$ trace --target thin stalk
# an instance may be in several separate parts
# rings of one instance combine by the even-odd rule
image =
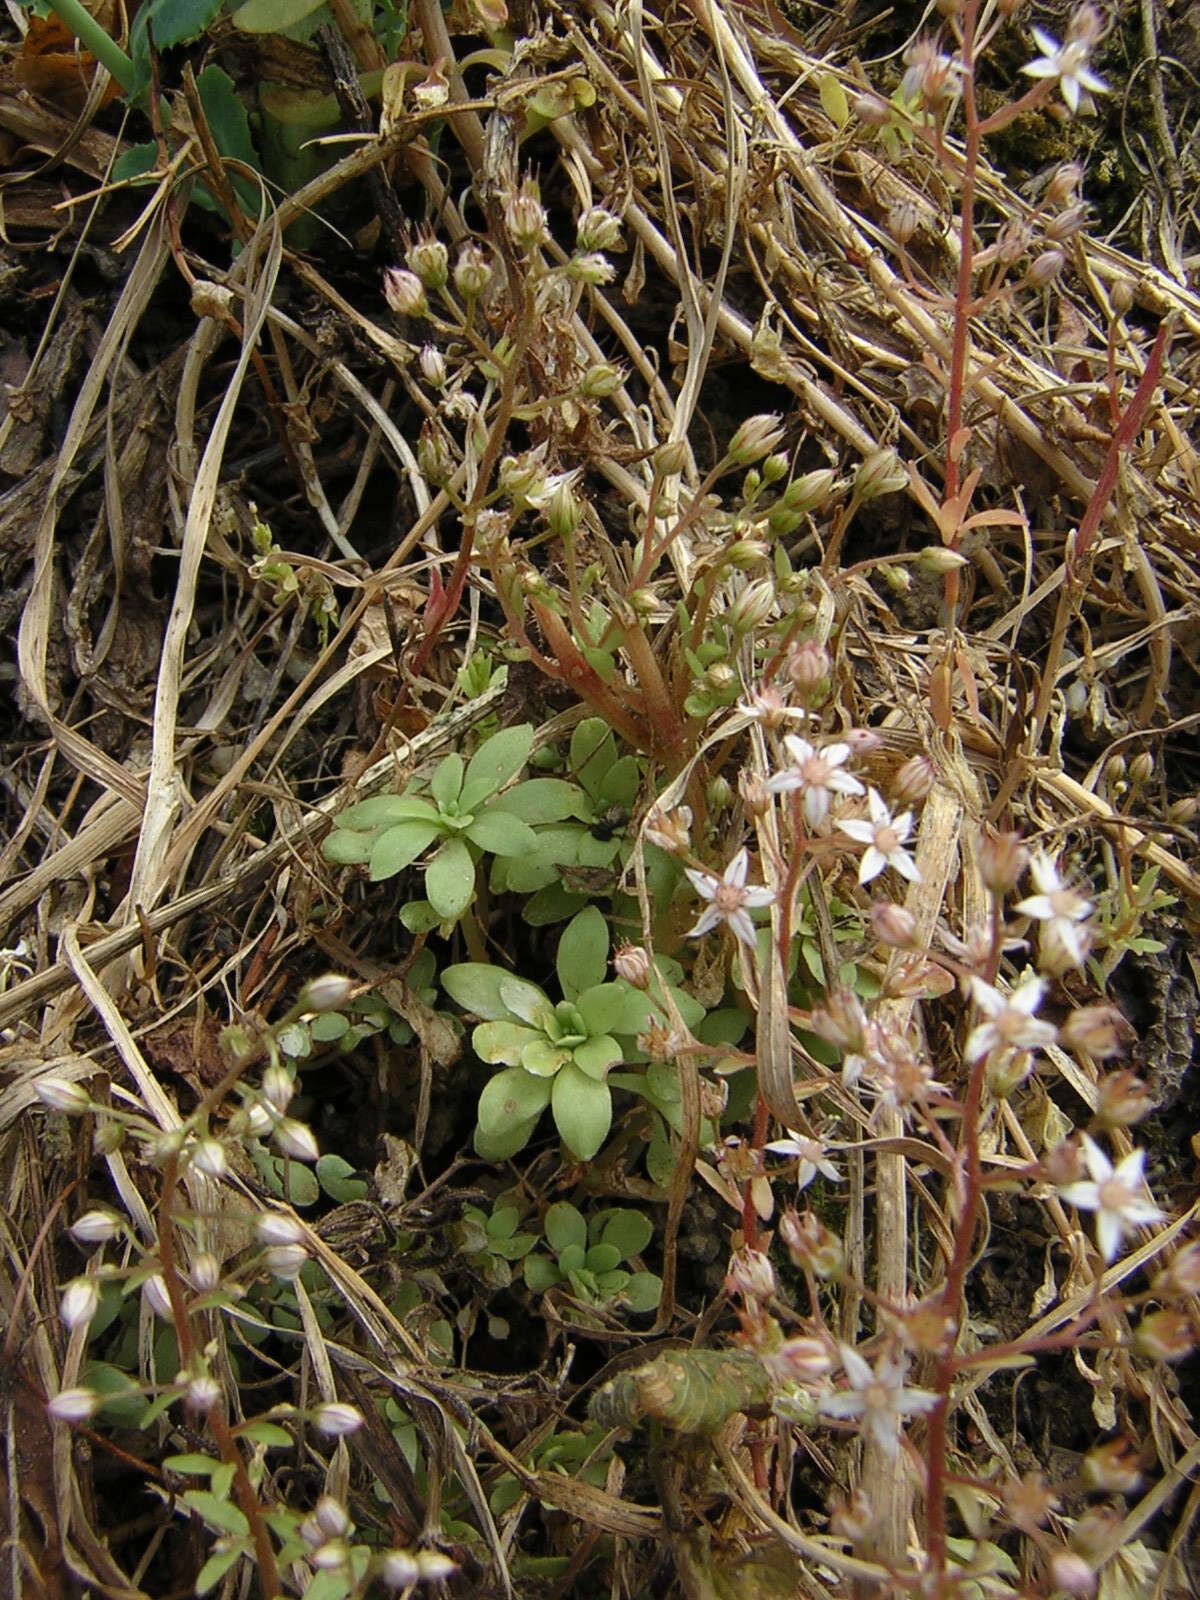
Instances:
[[[48,0],[51,9],[80,42],[104,67],[127,94],[132,93],[135,82],[135,71],[131,58],[105,31],[77,0]]]

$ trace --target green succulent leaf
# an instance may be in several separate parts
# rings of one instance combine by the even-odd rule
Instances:
[[[609,1068],[622,1059],[621,1047],[611,1035],[596,1035],[577,1046],[571,1053],[575,1065],[589,1077],[602,1082]]]
[[[528,757],[535,733],[532,724],[522,724],[501,730],[482,744],[467,766],[459,799],[459,811],[472,811],[482,802],[494,794],[521,769]]]
[[[475,818],[466,830],[467,837],[481,850],[500,856],[517,856],[535,851],[537,847],[537,836],[529,825],[517,817],[494,807],[490,807]]]
[[[378,837],[371,851],[369,859],[369,875],[372,882],[383,881],[396,875],[415,860],[441,832],[440,823],[421,820],[413,820],[400,823],[388,829]]]
[[[593,1080],[572,1063],[568,1062],[552,1080],[551,1104],[555,1123],[566,1147],[576,1159],[586,1161],[595,1156],[607,1137],[611,1126],[612,1116],[611,1094],[606,1084]]]
[[[515,1232],[520,1219],[520,1214],[516,1206],[505,1206],[495,1210],[485,1223],[488,1236],[494,1240],[509,1239]]]
[[[494,806],[518,817],[530,825],[558,823],[568,818],[586,815],[589,809],[585,792],[577,785],[560,778],[544,777],[524,780],[508,790],[494,802]]]
[[[479,1024],[472,1033],[472,1046],[480,1059],[491,1064],[503,1063],[510,1066],[520,1066],[525,1048],[536,1041],[546,1042],[541,1034],[523,1024],[503,1018]]]
[[[591,1246],[586,1253],[585,1264],[589,1270],[599,1275],[614,1270],[619,1264],[622,1258],[620,1251],[614,1245],[602,1243]]]
[[[493,1162],[501,1162],[509,1159],[520,1151],[530,1139],[539,1119],[536,1117],[508,1125],[489,1133],[477,1125],[472,1143],[476,1152],[482,1159]]]
[[[406,793],[397,795],[380,795],[358,802],[339,814],[337,822],[339,828],[374,830],[413,820],[437,821],[437,811],[426,799]]]
[[[376,835],[372,832],[360,832],[349,829],[334,828],[324,839],[321,848],[324,859],[336,865],[352,865],[365,864],[369,859],[374,846]]]
[[[557,1264],[545,1256],[532,1255],[526,1257],[523,1264],[523,1274],[526,1285],[534,1293],[539,1294],[544,1293],[560,1281],[561,1277]]]
[[[586,1263],[586,1253],[583,1245],[573,1243],[566,1246],[558,1252],[558,1265],[561,1272],[569,1276],[579,1273],[585,1269]]]
[[[606,722],[599,718],[586,718],[577,726],[570,743],[570,768],[585,788],[594,805],[601,808],[605,803],[602,797],[601,785],[604,777],[616,759],[615,741]]]
[[[576,1003],[590,1034],[636,1035],[644,1031],[653,1014],[653,1008],[647,996],[623,981],[619,980],[609,983],[603,983],[586,990],[578,996]]]
[[[548,1207],[543,1222],[543,1230],[548,1244],[558,1257],[570,1246],[578,1246],[581,1250],[586,1248],[587,1236],[587,1223],[577,1208],[568,1202],[556,1202]]]
[[[462,786],[464,769],[463,758],[457,753],[452,753],[444,758],[435,770],[430,780],[430,792],[440,809],[445,812],[458,800]]]
[[[596,1218],[600,1242],[618,1249],[618,1260],[628,1260],[641,1253],[647,1246],[653,1236],[653,1224],[643,1213],[630,1209],[615,1209]]]
[[[635,1313],[648,1313],[656,1309],[661,1297],[663,1285],[660,1276],[650,1272],[636,1272],[631,1275],[623,1290],[623,1297],[630,1310]]]
[[[491,1137],[509,1126],[534,1122],[550,1101],[551,1091],[549,1081],[531,1075],[519,1067],[508,1067],[489,1080],[481,1094],[477,1110],[478,1127]]]
[[[340,1205],[365,1198],[368,1188],[367,1182],[357,1175],[351,1164],[338,1154],[329,1153],[319,1157],[315,1167],[316,1177],[321,1187],[330,1198]]]
[[[492,1021],[500,1019],[534,1021],[552,1008],[547,997],[537,986],[516,978],[503,968],[487,963],[463,963],[448,967],[441,973],[441,983],[448,995],[467,1011],[485,1020]],[[521,1013],[506,1001],[502,989],[512,996],[528,994]]]
[[[425,876],[425,889],[429,902],[444,921],[458,918],[471,902],[475,887],[475,864],[467,845],[462,839],[452,838],[442,844],[429,863]]]
[[[641,773],[637,759],[632,755],[626,755],[614,761],[605,773],[599,784],[599,798],[605,807],[615,806],[632,807],[636,799],[641,780]]]
[[[510,1014],[537,1027],[544,1027],[554,1012],[554,1007],[544,992],[538,986],[516,976],[502,971],[499,987],[500,997]]]
[[[575,916],[564,931],[559,942],[556,958],[556,969],[564,995],[573,1001],[584,991],[602,984],[607,970],[609,937],[606,919],[598,907],[589,906]]]
[[[571,1059],[571,1051],[566,1047],[555,1043],[541,1035],[534,1034],[523,1047],[520,1056],[520,1063],[525,1070],[542,1078],[551,1078]]]

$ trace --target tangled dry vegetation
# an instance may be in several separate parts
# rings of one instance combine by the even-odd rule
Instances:
[[[388,62],[376,34],[339,3],[319,49],[215,19],[189,56],[222,63],[243,93],[268,76],[297,91],[340,83],[343,143],[260,215],[240,200],[178,51],[161,68],[175,108],[170,159],[226,208],[201,211],[175,182],[112,186],[112,163],[136,138],[94,82],[80,111],[14,47],[0,106],[5,148],[0,550],[8,657],[0,864],[0,1155],[9,1593],[358,1593],[377,1580],[482,1595],[1102,1594],[1185,1595],[1199,1511],[1194,1256],[1199,1095],[1194,1071],[1200,467],[1194,446],[1200,302],[1187,285],[1189,144],[1161,149],[1156,111],[1136,149],[1174,180],[1103,242],[1086,200],[1117,122],[1068,123],[1043,99],[1016,128],[1053,152],[1039,171],[973,167],[975,283],[993,286],[955,357],[965,159],[959,122],[931,143],[892,95],[913,16],[835,25],[819,8],[725,1],[515,6],[510,20],[415,0],[378,100],[357,87]],[[676,1051],[677,1120],[628,1095],[596,1160],[585,1131],[471,1152],[476,1103],[490,1075],[437,979],[487,961],[548,985],[562,917],[588,905],[676,962],[679,1003],[743,1018],[748,1034]],[[751,695],[788,661],[820,736],[857,730],[863,783],[894,798],[897,772],[925,772],[912,884],[893,882],[912,924],[879,923],[843,852],[805,857],[805,979],[738,977],[736,924],[689,942],[696,899],[647,861],[687,804],[695,858],[716,871],[757,838],[767,899],[802,887],[771,854],[768,746]],[[570,816],[600,851],[555,864],[562,904],[530,919],[518,878],[471,866],[466,886],[411,863],[452,829],[453,793],[412,854],[371,877],[320,850],[334,815],[528,724],[535,769],[569,781],[572,734],[598,716],[635,762]],[[996,843],[1013,830],[1089,888],[1090,960],[1050,963],[1045,1009],[1062,1031],[1004,1084],[969,1074],[969,999],[935,962],[998,922]],[[865,1101],[806,1029],[844,967],[947,1097]],[[759,1361],[772,1330],[860,1394],[855,1343],[911,1361],[905,1432],[837,1430]],[[1155,1202],[1096,1254],[1078,1167],[1045,1165],[1078,1129],[1103,1136],[1118,1163],[1140,1147]],[[791,1174],[762,1155],[769,1114],[836,1159],[790,1211]],[[1123,1063],[1066,1019],[1108,999],[1129,1021]],[[1028,17],[988,60],[988,113],[1019,80]],[[913,1309],[940,1304],[959,1352],[1000,1348],[1013,1358],[958,1366]],[[1153,112],[1173,85],[1155,59],[1135,72]],[[1134,74],[1115,32],[1093,63],[1111,80]],[[44,1409],[62,1391],[105,1394],[73,1415]],[[294,1175],[314,1135],[326,1162],[305,1186]],[[989,983],[1022,966],[997,936]],[[354,981],[331,998],[304,986],[329,971]],[[1037,945],[1032,912],[1004,929]]]

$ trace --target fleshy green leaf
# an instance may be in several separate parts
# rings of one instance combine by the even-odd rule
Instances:
[[[378,795],[356,803],[339,814],[337,824],[339,828],[349,827],[357,830],[390,827],[402,822],[416,820],[437,821],[437,811],[429,801],[406,792],[399,795]]]
[[[573,1049],[572,1055],[575,1065],[589,1077],[597,1081],[603,1080],[609,1068],[622,1059],[621,1048],[617,1041],[609,1035],[595,1035]]]
[[[653,1224],[643,1213],[630,1209],[616,1209],[604,1216],[599,1232],[600,1242],[616,1247],[619,1252],[618,1260],[627,1260],[643,1252],[653,1236]]]
[[[509,1239],[515,1232],[521,1215],[515,1205],[497,1208],[485,1223],[487,1234],[493,1240]]]
[[[539,1039],[546,1042],[541,1034],[523,1024],[514,1022],[507,1018],[480,1023],[472,1033],[472,1046],[480,1059],[491,1064],[503,1063],[510,1066],[518,1066],[522,1060],[522,1053],[528,1044]]]
[[[560,1271],[568,1275],[573,1275],[581,1272],[585,1269],[586,1253],[583,1244],[570,1243],[558,1252],[558,1263]]]
[[[440,917],[449,920],[459,917],[470,903],[474,893],[475,883],[475,863],[465,842],[457,837],[442,844],[429,863],[425,875],[425,887],[428,900]]]
[[[486,741],[471,759],[467,767],[459,800],[460,811],[469,812],[496,792],[522,768],[529,754],[534,735],[533,724],[523,724],[501,730]]]
[[[185,1490],[179,1498],[201,1517],[204,1522],[220,1532],[235,1535],[246,1535],[249,1530],[245,1516],[239,1508],[205,1490]]]
[[[315,1165],[315,1173],[321,1187],[330,1198],[339,1204],[345,1204],[364,1198],[368,1189],[367,1182],[357,1175],[353,1166],[340,1155],[329,1153],[319,1157]]]
[[[602,984],[606,975],[609,944],[608,925],[599,907],[589,906],[575,916],[564,931],[559,942],[556,958],[556,969],[564,996],[574,1001],[583,991]]]
[[[616,758],[616,746],[608,725],[601,718],[586,718],[577,726],[570,743],[570,767],[572,772],[583,785],[595,804],[603,806],[600,786],[604,776]]]
[[[210,63],[197,77],[196,85],[206,118],[218,150],[222,156],[243,164],[253,170],[260,170],[261,163],[251,137],[247,111],[228,74],[219,66]],[[256,215],[259,208],[258,188],[235,171],[227,174],[239,202],[250,216]],[[160,39],[158,13],[163,0],[155,0],[154,41],[164,48],[169,41]],[[210,11],[210,19],[217,6],[206,6]]]
[[[631,1274],[623,1292],[623,1297],[630,1310],[635,1313],[649,1313],[657,1308],[662,1294],[662,1280],[657,1274],[641,1271]]]
[[[249,0],[233,14],[234,25],[246,32],[257,33],[279,33],[305,19],[322,4],[324,0]]]
[[[323,840],[321,848],[324,859],[336,865],[364,864],[369,860],[377,836],[372,832],[336,828]]]
[[[205,1562],[197,1575],[193,1586],[196,1594],[202,1596],[211,1591],[234,1565],[245,1555],[249,1553],[251,1547],[248,1538],[245,1542],[239,1541],[214,1552]]]
[[[476,1126],[473,1141],[475,1152],[484,1160],[495,1162],[508,1160],[522,1149],[531,1137],[539,1119],[535,1117],[524,1121],[509,1124],[490,1132]]]
[[[525,1070],[543,1078],[553,1077],[571,1057],[570,1050],[554,1043],[540,1034],[534,1034],[522,1048],[520,1062]]]
[[[586,794],[580,787],[564,779],[544,777],[525,780],[517,784],[496,799],[494,806],[520,818],[530,825],[556,823],[572,817],[578,817],[588,809]]]
[[[492,1077],[482,1091],[477,1110],[478,1126],[490,1136],[513,1124],[530,1122],[540,1115],[550,1099],[550,1085],[547,1080],[535,1077],[520,1067],[510,1067]]]
[[[652,1006],[647,996],[622,981],[596,985],[578,996],[576,1004],[591,1034],[605,1032],[618,1035],[635,1035],[644,1031],[652,1015]]]
[[[371,851],[369,862],[369,876],[373,882],[382,881],[396,875],[415,860],[441,832],[439,823],[420,820],[412,820],[395,825],[380,835]]]
[[[500,983],[510,976],[503,968],[487,963],[464,963],[447,967],[441,974],[441,984],[448,995],[467,1011],[485,1020],[512,1019],[513,1014],[500,995]],[[547,1007],[549,1003],[543,994],[542,998]]]
[[[566,1249],[573,1245],[585,1249],[587,1239],[587,1223],[577,1208],[568,1202],[557,1202],[547,1208],[543,1226],[546,1239],[557,1256],[561,1256]]]
[[[440,808],[445,812],[458,799],[462,786],[464,764],[461,755],[455,752],[444,758],[435,769],[429,784],[430,792]]]
[[[541,1027],[554,1009],[545,993],[536,985],[506,972],[502,972],[499,988],[500,997],[510,1013],[533,1025]]]
[[[532,1255],[525,1258],[523,1265],[523,1274],[527,1287],[533,1292],[539,1294],[544,1293],[560,1281],[561,1275],[555,1262],[544,1256]]]
[[[618,1266],[622,1258],[621,1254],[617,1248],[610,1244],[602,1243],[591,1246],[586,1253],[585,1264],[590,1271],[600,1274],[612,1271]]]
[[[568,1062],[552,1081],[551,1105],[556,1125],[565,1145],[576,1159],[586,1161],[595,1156],[609,1133],[612,1119],[611,1094],[606,1084],[597,1082],[580,1071],[572,1062]]]
[[[599,785],[599,798],[605,807],[616,806],[631,807],[636,799],[641,779],[639,764],[633,755],[627,755],[615,760],[605,773]]]
[[[466,831],[468,838],[479,848],[492,854],[504,856],[516,856],[534,851],[537,847],[537,837],[529,825],[517,817],[495,808],[489,808],[476,816]]]

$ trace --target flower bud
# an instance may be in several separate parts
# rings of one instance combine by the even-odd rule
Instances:
[[[385,298],[390,309],[397,315],[422,318],[428,314],[428,304],[424,287],[419,277],[409,270],[398,268],[388,268],[384,274],[383,285]]]
[[[907,759],[898,770],[891,786],[891,793],[898,806],[913,807],[924,801],[932,790],[936,771],[927,756],[917,754]]]
[[[319,1149],[313,1135],[306,1125],[290,1117],[284,1117],[277,1122],[273,1130],[273,1137],[280,1150],[287,1156],[303,1162],[315,1162],[319,1156]]]
[[[198,1293],[207,1294],[216,1290],[220,1283],[220,1264],[211,1252],[205,1251],[198,1254],[191,1263],[190,1277],[192,1285]]]
[[[415,1557],[420,1579],[427,1582],[444,1581],[458,1570],[456,1563],[442,1552],[434,1550],[420,1550]]]
[[[1200,810],[1200,799],[1195,795],[1186,795],[1172,802],[1167,808],[1167,819],[1178,826],[1186,826],[1194,822]]]
[[[72,1424],[85,1422],[95,1415],[101,1404],[101,1396],[91,1389],[82,1386],[64,1389],[48,1400],[46,1408],[49,1415],[56,1420]]]
[[[683,472],[687,465],[690,453],[686,439],[676,439],[659,445],[651,457],[653,470],[656,478],[675,476]]]
[[[771,808],[771,796],[765,785],[765,780],[758,774],[743,768],[739,773],[738,789],[747,813],[752,818],[764,817]]]
[[[142,1283],[142,1295],[145,1302],[157,1317],[166,1321],[172,1320],[173,1313],[169,1291],[164,1276],[160,1273],[155,1273]]]
[[[1032,260],[1026,274],[1026,283],[1032,287],[1044,287],[1055,280],[1061,272],[1065,264],[1065,257],[1061,249],[1053,246],[1042,251]]]
[[[465,300],[474,301],[484,293],[491,279],[491,267],[488,255],[476,242],[468,241],[460,250],[454,269],[453,278],[455,289]]]
[[[246,1108],[245,1112],[247,1131],[250,1136],[257,1138],[263,1138],[270,1132],[274,1125],[274,1118],[266,1106],[256,1102]]]
[[[736,682],[736,671],[728,662],[718,661],[711,664],[705,671],[704,679],[708,687],[719,693],[723,693],[733,687]]]
[[[808,1211],[801,1215],[790,1209],[782,1214],[779,1224],[779,1235],[785,1246],[792,1262],[798,1269],[810,1271],[822,1281],[832,1281],[840,1277],[844,1268],[844,1251],[840,1240],[821,1221],[814,1212]]]
[[[338,1538],[347,1537],[354,1531],[354,1525],[345,1507],[331,1494],[321,1494],[314,1511],[314,1519],[327,1538]]]
[[[509,196],[504,207],[504,222],[506,230],[515,244],[522,249],[527,250],[535,248],[547,238],[547,219],[546,212],[540,201],[538,186],[534,180],[527,178],[516,193]]]
[[[878,129],[886,126],[891,119],[893,113],[891,107],[877,95],[868,93],[857,96],[852,103],[851,109],[855,117],[867,127]]]
[[[1168,1362],[1179,1360],[1190,1354],[1195,1342],[1188,1317],[1182,1312],[1172,1309],[1164,1309],[1147,1315],[1133,1332],[1134,1344],[1138,1351],[1152,1360]]]
[[[387,1552],[382,1559],[380,1574],[386,1586],[394,1589],[409,1588],[417,1582],[421,1575],[415,1558],[409,1551],[394,1549]]]
[[[1066,1048],[1081,1051],[1100,1059],[1119,1053],[1125,1043],[1135,1036],[1133,1030],[1116,1007],[1106,1004],[1097,1004],[1078,1008],[1067,1016],[1060,1029],[1060,1041]]]
[[[308,1252],[302,1244],[286,1244],[269,1247],[264,1253],[264,1263],[268,1272],[274,1277],[286,1282],[296,1280],[308,1257]]]
[[[763,1252],[751,1249],[740,1249],[732,1256],[725,1280],[725,1289],[732,1295],[737,1295],[748,1300],[766,1301],[776,1292],[775,1276],[768,1256]]]
[[[1072,1597],[1087,1597],[1094,1594],[1097,1586],[1097,1575],[1084,1557],[1071,1550],[1059,1549],[1048,1560],[1048,1574],[1053,1587]]]
[[[300,990],[299,1003],[304,1012],[325,1012],[337,1010],[346,1004],[352,996],[355,986],[354,980],[343,975],[328,973],[311,980]]]
[[[210,1410],[221,1399],[221,1389],[216,1379],[207,1374],[200,1374],[190,1380],[185,1391],[185,1403],[194,1412],[203,1414]]]
[[[760,565],[768,559],[769,551],[765,541],[743,537],[732,541],[725,550],[724,557],[727,564],[737,570],[746,571]]]
[[[567,274],[571,279],[594,286],[602,286],[612,282],[617,273],[614,265],[602,254],[591,252],[574,256],[568,263]]]
[[[336,1570],[346,1565],[349,1558],[349,1548],[345,1541],[338,1539],[333,1539],[320,1544],[310,1554],[309,1559],[314,1568],[319,1572]]]
[[[719,774],[710,779],[705,789],[705,799],[710,812],[714,814],[730,809],[734,801],[734,792],[731,784],[723,775]]]
[[[588,368],[579,384],[579,393],[588,398],[604,398],[614,393],[622,387],[626,380],[626,374],[619,368],[608,362],[599,362]]]
[[[72,1238],[81,1245],[90,1245],[108,1242],[122,1234],[125,1228],[124,1220],[115,1212],[106,1208],[96,1208],[83,1214],[69,1229]]]
[[[776,602],[775,588],[772,580],[765,578],[749,584],[734,601],[728,612],[729,625],[735,633],[744,634],[761,626],[770,616]]]
[[[1094,1447],[1084,1455],[1081,1472],[1082,1480],[1088,1488],[1105,1493],[1128,1493],[1136,1489],[1141,1479],[1136,1457],[1129,1439],[1118,1438]]]
[[[644,835],[649,842],[670,853],[688,849],[690,841],[690,828],[692,821],[692,813],[689,806],[675,806],[668,812],[656,803],[648,813],[643,830]]]
[[[785,437],[779,414],[772,413],[752,416],[741,423],[730,442],[726,454],[726,459],[738,466],[747,467],[769,454]]]
[[[1057,209],[1073,201],[1084,176],[1083,169],[1078,161],[1070,161],[1062,164],[1056,169],[1045,189],[1044,197],[1046,206]]]
[[[295,1083],[293,1075],[279,1062],[268,1067],[263,1074],[261,1090],[264,1099],[273,1110],[281,1114],[286,1111],[294,1093]]]
[[[1130,782],[1135,785],[1141,786],[1149,782],[1154,773],[1154,758],[1148,750],[1142,750],[1132,757],[1129,763],[1128,771]]]
[[[942,546],[925,546],[916,554],[915,563],[921,571],[934,575],[940,575],[963,568],[969,564],[969,559],[958,552]]]
[[[421,348],[418,359],[419,369],[426,383],[437,391],[445,386],[447,372],[443,353],[428,343]]]
[[[808,1026],[820,1038],[844,1051],[860,1052],[864,1049],[867,1031],[867,1017],[860,1000],[851,990],[841,985],[834,985],[827,993],[823,1004],[813,1009],[810,1015]]]
[[[1200,1239],[1181,1249],[1169,1266],[1157,1274],[1152,1284],[1152,1292],[1158,1299],[1187,1298],[1200,1294]]]
[[[915,917],[903,906],[890,902],[875,902],[871,909],[871,919],[873,931],[877,940],[888,948],[909,949],[915,944],[918,924]]]
[[[612,963],[616,975],[635,988],[644,991],[648,988],[652,969],[649,954],[643,947],[625,943],[618,947],[613,956]]]
[[[281,1246],[301,1243],[305,1237],[305,1229],[299,1221],[281,1212],[266,1212],[259,1216],[255,1225],[255,1232],[259,1242],[267,1246]]]
[[[1063,245],[1076,235],[1085,225],[1088,217],[1088,209],[1086,205],[1078,203],[1067,207],[1056,215],[1048,218],[1044,225],[1044,230],[1047,240],[1056,245]]]
[[[788,655],[785,668],[788,678],[795,687],[804,704],[811,707],[823,701],[828,695],[831,666],[829,654],[823,645],[814,640],[807,640],[795,646]]]
[[[623,244],[621,221],[614,215],[602,207],[592,207],[581,215],[577,224],[576,242],[579,249],[586,252],[607,251],[621,248]]]
[[[1134,283],[1127,277],[1122,275],[1115,278],[1110,286],[1109,297],[1113,312],[1118,318],[1124,316],[1131,308],[1134,302]]]
[[[198,1171],[211,1178],[220,1179],[227,1170],[227,1162],[224,1148],[218,1140],[210,1137],[196,1142],[190,1153],[191,1165]]]
[[[1008,1099],[1030,1075],[1033,1065],[1033,1054],[1028,1051],[994,1051],[989,1053],[985,1065],[985,1080],[989,1090],[996,1100]]]
[[[75,1279],[67,1285],[60,1300],[59,1312],[62,1321],[69,1331],[90,1324],[99,1308],[99,1290],[96,1278],[88,1276]]]
[[[906,487],[909,481],[908,475],[895,451],[889,448],[881,448],[870,453],[859,466],[854,476],[854,494],[860,502],[866,502],[884,495],[897,492]]]
[[[1142,1120],[1153,1107],[1154,1101],[1148,1086],[1127,1068],[1106,1075],[1098,1082],[1096,1117],[1101,1126],[1109,1129],[1131,1126]]]
[[[829,500],[836,483],[836,474],[830,469],[816,469],[792,480],[782,495],[782,503],[791,511],[804,514],[817,510]]]
[[[315,1407],[310,1413],[310,1418],[317,1431],[328,1437],[340,1437],[352,1434],[362,1426],[363,1420],[361,1413],[355,1406],[341,1402],[326,1402]]]
[[[433,238],[424,238],[415,243],[407,252],[406,259],[408,267],[419,280],[424,289],[433,292],[441,289],[447,284],[449,273],[448,254],[445,244]]]
[[[1016,831],[982,835],[978,850],[980,870],[985,885],[993,895],[1002,898],[1014,888],[1028,862],[1029,852]]]
[[[920,214],[916,205],[911,200],[898,200],[889,207],[887,218],[888,230],[899,245],[906,245],[916,232],[920,221]]]
[[[568,482],[564,479],[558,486],[551,499],[547,512],[548,525],[552,534],[559,538],[569,538],[575,531],[581,518],[581,507]]]
[[[87,1090],[79,1083],[51,1073],[40,1077],[32,1084],[35,1094],[46,1108],[70,1115],[79,1115],[88,1110],[91,1102]]]
[[[834,1363],[829,1347],[825,1341],[817,1337],[799,1336],[785,1341],[774,1350],[763,1356],[764,1363],[777,1382],[792,1382],[807,1386],[817,1386],[832,1370]]]

